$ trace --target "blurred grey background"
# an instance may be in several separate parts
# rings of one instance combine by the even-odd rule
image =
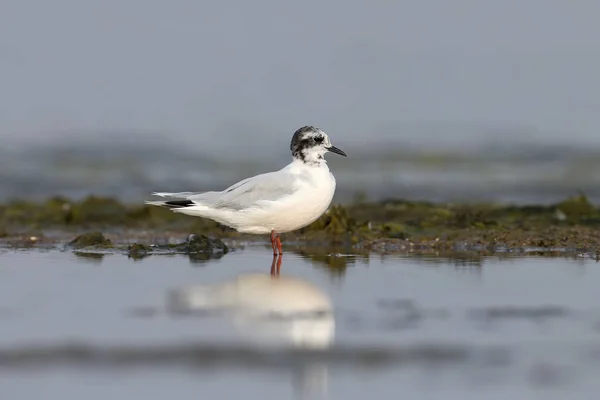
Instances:
[[[316,124],[330,134],[335,145],[347,151],[350,158],[328,157],[338,180],[337,201],[349,201],[359,193],[375,200],[389,196],[447,201],[553,202],[582,189],[597,201],[600,197],[598,170],[600,166],[600,78],[600,2],[591,0],[415,1],[236,1],[221,2],[138,0],[79,1],[75,0],[0,1],[0,199],[46,197],[59,194],[77,198],[91,193],[117,196],[128,201],[141,201],[150,191],[217,190],[252,174],[280,168],[289,160],[289,139],[301,125]]]

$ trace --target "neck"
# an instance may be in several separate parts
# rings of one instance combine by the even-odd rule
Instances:
[[[303,166],[312,167],[323,167],[328,168],[327,163],[323,156],[315,157],[300,157],[294,156],[293,159],[293,163],[295,163],[299,164]]]
[[[315,149],[301,149],[292,153],[294,160],[298,160],[302,162],[308,166],[320,166],[328,164],[324,158],[324,152],[318,151]]]

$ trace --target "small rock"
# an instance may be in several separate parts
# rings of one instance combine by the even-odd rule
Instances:
[[[76,248],[91,247],[112,247],[112,243],[109,239],[105,238],[101,232],[90,232],[77,236],[74,240],[69,243],[69,246]]]
[[[204,235],[191,234],[186,241],[178,244],[154,245],[151,248],[156,251],[165,251],[169,253],[178,253],[190,255],[190,259],[198,261],[207,260],[213,258],[218,258],[229,252],[229,248],[219,239],[212,239]]]
[[[136,259],[140,259],[148,255],[153,251],[151,247],[142,244],[136,243],[129,245],[128,250],[128,256],[133,258]]]
[[[193,234],[189,236],[188,241],[182,244],[186,253],[227,253],[229,249],[220,239],[211,239],[204,235],[199,235]]]

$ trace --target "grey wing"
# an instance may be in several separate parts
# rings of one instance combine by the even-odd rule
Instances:
[[[293,194],[297,189],[292,175],[284,171],[274,172],[263,174],[243,180],[233,185],[221,192],[211,192],[188,197],[189,200],[210,205],[216,208],[223,208],[235,210],[239,210],[261,206],[261,201],[274,201]]]
[[[153,195],[163,197],[168,197],[178,199],[185,199],[199,202],[209,204],[217,199],[221,192],[211,191],[213,192],[179,192],[175,193],[165,192],[155,192],[151,194]]]

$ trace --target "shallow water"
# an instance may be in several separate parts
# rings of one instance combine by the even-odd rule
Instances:
[[[375,395],[379,398],[426,398],[563,399],[566,392],[578,398],[594,398],[600,387],[600,301],[597,284],[600,280],[599,264],[590,259],[525,257],[358,256],[346,255],[311,257],[290,253],[283,256],[279,278],[269,275],[274,266],[268,248],[259,245],[225,255],[222,259],[198,262],[183,256],[151,256],[137,262],[117,254],[92,257],[57,251],[0,251],[0,366],[2,377],[0,391],[7,398],[163,398],[167,396],[210,398],[274,398],[307,397],[359,399]]]

